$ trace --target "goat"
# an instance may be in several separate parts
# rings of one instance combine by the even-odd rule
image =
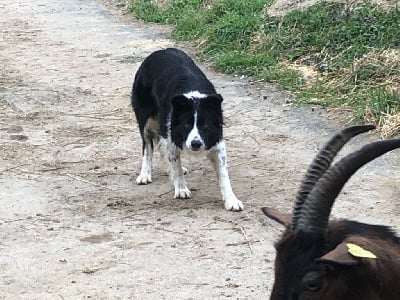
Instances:
[[[332,137],[317,154],[307,171],[298,190],[292,214],[283,213],[273,208],[261,208],[265,215],[287,227],[281,238],[276,244],[275,279],[270,299],[275,300],[400,300],[400,239],[390,227],[378,225],[372,225],[344,219],[329,222],[330,213],[335,200],[344,185],[357,170],[370,161],[387,152],[400,147],[400,139],[395,139],[373,142],[346,156],[331,166],[333,159],[340,150],[352,137],[375,128],[371,125],[347,127]]]

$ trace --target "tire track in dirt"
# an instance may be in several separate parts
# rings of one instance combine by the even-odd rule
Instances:
[[[226,135],[233,188],[245,205],[245,212],[233,213],[224,211],[211,167],[203,161],[185,160],[190,168],[187,180],[194,197],[191,201],[172,200],[172,188],[163,166],[156,157],[153,184],[146,186],[135,186],[134,181],[140,166],[140,140],[129,105],[129,96],[133,75],[141,60],[152,51],[174,44],[166,38],[167,29],[158,26],[146,25],[111,13],[96,1],[68,1],[40,0],[33,2],[3,0],[1,4],[0,71],[0,227],[0,298],[9,299],[166,299],[259,299],[267,297],[273,278],[273,241],[281,231],[280,227],[264,219],[259,210],[264,204],[290,210],[298,182],[315,152],[337,126],[324,111],[291,105],[289,95],[272,86],[253,84],[245,80],[221,75],[203,67],[225,99]],[[334,215],[400,227],[398,201],[400,190],[399,153],[392,153],[367,166],[348,184],[334,209]],[[378,138],[374,136],[356,137],[346,151]]]

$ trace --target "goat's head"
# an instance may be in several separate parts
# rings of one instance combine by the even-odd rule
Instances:
[[[381,141],[369,144],[343,158],[331,167],[332,161],[341,148],[353,137],[374,128],[371,124],[364,126],[353,126],[344,129],[332,137],[323,147],[316,156],[306,173],[299,189],[292,214],[284,214],[272,208],[262,208],[264,213],[287,228],[280,241],[276,243],[275,280],[271,296],[271,300],[334,299],[343,299],[344,293],[348,294],[350,289],[347,285],[351,278],[353,270],[352,266],[357,265],[359,271],[363,261],[369,258],[360,258],[350,254],[348,249],[349,245],[344,241],[332,244],[326,239],[330,235],[328,221],[334,201],[346,182],[360,167],[379,156],[400,146],[400,139]],[[356,294],[354,299],[377,299],[371,291],[364,295]]]

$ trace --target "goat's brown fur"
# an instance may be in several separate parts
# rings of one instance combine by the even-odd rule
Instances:
[[[387,226],[373,225],[347,220],[329,222],[330,212],[337,196],[348,179],[363,165],[387,152],[400,147],[400,139],[381,141],[371,143],[346,156],[331,167],[331,164],[338,151],[353,137],[374,127],[366,125],[345,128],[332,137],[319,151],[304,176],[297,195],[292,215],[283,213],[273,208],[262,208],[265,215],[283,225],[287,228],[281,239],[276,243],[275,280],[271,296],[271,300],[400,300],[400,238]]]
[[[276,243],[277,255],[275,265],[275,285],[271,296],[271,300],[296,299],[352,300],[356,299],[365,300],[400,300],[400,239],[388,227],[361,223],[345,220],[330,222],[325,237],[304,237],[304,233],[287,229],[280,241]],[[332,260],[323,260],[324,255],[335,249],[341,243],[353,243],[375,254],[377,259],[352,257],[354,263],[344,263]],[[318,291],[308,291],[306,286],[302,287],[305,283],[303,280],[310,272],[318,274],[323,281],[321,287]],[[287,273],[295,264],[296,268],[292,269],[295,274],[291,275],[302,277],[297,286],[296,291],[288,291],[287,280]],[[287,215],[274,210],[277,214],[275,220],[284,225],[283,215],[287,221]],[[310,247],[309,253],[314,253],[319,255],[310,255],[308,259],[301,254],[306,246]],[[323,240],[322,245],[318,246],[315,240]],[[293,264],[287,258],[292,259],[301,261]]]
[[[352,256],[356,264],[351,265],[347,268],[342,268],[340,273],[346,273],[348,280],[344,280],[346,274],[338,274],[337,281],[341,281],[346,288],[340,290],[346,291],[340,299],[350,299],[351,295],[351,291],[362,291],[366,295],[358,299],[400,299],[400,244],[390,240],[384,240],[372,235],[367,237],[356,235],[350,235],[342,241],[342,245],[350,243],[355,244],[373,253],[378,258],[360,258]],[[337,290],[338,283],[330,281],[330,290]],[[329,298],[320,298],[324,300]]]

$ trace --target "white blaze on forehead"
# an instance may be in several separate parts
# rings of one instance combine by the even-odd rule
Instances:
[[[197,98],[205,98],[208,96],[205,94],[203,94],[198,91],[190,91],[190,92],[183,94],[186,98],[190,99]]]
[[[202,146],[201,148],[205,147],[204,146],[204,142],[198,130],[197,125],[197,112],[195,112],[194,117],[194,125],[190,132],[189,132],[188,136],[186,140],[186,147],[189,149],[191,149],[191,145],[192,141],[197,141],[201,142]]]

